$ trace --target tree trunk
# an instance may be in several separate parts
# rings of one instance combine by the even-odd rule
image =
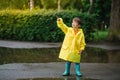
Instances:
[[[94,0],[89,0],[90,2],[90,7],[88,12],[91,14],[93,11],[93,6]]]
[[[109,32],[108,39],[111,41],[120,41],[120,0],[112,0],[111,12],[110,23]]]
[[[30,0],[30,11],[32,11],[34,7],[34,0]]]
[[[60,6],[61,3],[61,0],[58,0],[58,10],[59,12],[61,8],[61,4]]]

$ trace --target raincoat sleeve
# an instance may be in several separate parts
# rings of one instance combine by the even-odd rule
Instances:
[[[68,30],[68,26],[65,24],[64,23],[61,17],[59,21],[57,21],[57,23],[58,27],[66,34]]]
[[[85,40],[84,34],[83,31],[82,31],[80,44],[80,50],[84,50],[86,45]]]

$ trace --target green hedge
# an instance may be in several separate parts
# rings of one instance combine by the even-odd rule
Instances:
[[[84,29],[85,36],[87,41],[91,40],[91,36],[90,34],[92,33],[93,29],[97,22],[96,21],[95,14],[82,13],[77,11],[59,11],[61,12],[53,11],[34,11],[36,12],[17,13],[18,12],[13,13],[9,12],[0,12],[0,39],[14,40],[27,41],[33,41],[50,42],[58,42],[63,40],[64,36],[63,32],[57,27],[56,22],[56,16],[62,17],[66,25],[71,26],[72,20],[75,17],[79,17],[81,18],[83,23],[82,25],[83,31]]]

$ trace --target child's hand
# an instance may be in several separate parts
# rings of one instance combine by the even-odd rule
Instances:
[[[82,52],[82,50],[80,50],[79,53],[80,55]]]
[[[56,18],[57,16],[57,21],[60,21],[60,19],[57,15]]]

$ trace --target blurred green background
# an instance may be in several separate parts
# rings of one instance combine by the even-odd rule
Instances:
[[[86,41],[88,42],[92,41],[93,42],[99,42],[107,40],[109,35],[110,17],[111,7],[112,1],[110,0],[0,0],[0,39],[5,40],[11,40],[30,41],[50,42],[60,42],[63,40],[64,36],[64,35],[61,30],[58,29],[56,23],[56,16],[62,17],[66,25],[71,26],[72,19],[75,17],[79,17],[81,18],[83,23],[82,26],[83,29],[85,34]]]

